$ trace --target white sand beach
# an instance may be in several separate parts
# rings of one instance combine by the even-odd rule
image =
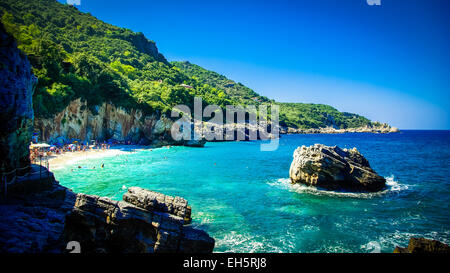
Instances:
[[[147,147],[139,146],[115,146],[104,150],[100,149],[90,150],[84,151],[66,152],[62,154],[54,155],[49,156],[49,169],[52,170],[60,168],[65,165],[74,163],[81,160],[98,158],[109,157],[125,154],[129,154],[134,152],[139,149],[144,149]]]

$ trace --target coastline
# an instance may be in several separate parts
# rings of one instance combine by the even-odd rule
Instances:
[[[375,133],[375,134],[379,133],[383,134],[390,133],[396,133],[401,131],[397,128],[386,124],[375,127],[367,127],[369,126],[364,127],[352,128],[341,129],[337,129],[333,127],[318,128],[302,129],[293,128],[291,127],[283,128],[280,130],[280,134],[331,134],[354,133]]]
[[[113,146],[109,149],[102,150],[101,149],[82,151],[66,152],[62,154],[48,156],[49,168],[51,170],[58,169],[66,165],[74,163],[81,160],[111,157],[120,155],[133,153],[139,149],[150,149],[151,147],[142,146],[134,145],[120,145],[116,146]]]
[[[109,157],[132,153],[139,149],[153,149],[158,147],[142,145],[116,145],[108,149],[99,149],[83,151],[65,152],[62,154],[54,155],[54,154],[48,157],[49,167],[52,170],[58,169],[66,165],[82,160]],[[358,128],[336,129],[331,127],[312,129],[306,129],[284,128],[280,130],[280,135],[301,134],[332,134],[355,133],[364,133],[383,134],[400,132],[400,130],[394,127],[386,126],[388,127],[362,127]],[[166,143],[170,146],[174,144]],[[165,144],[160,147],[167,146]],[[209,142],[216,142],[214,141],[206,141]]]

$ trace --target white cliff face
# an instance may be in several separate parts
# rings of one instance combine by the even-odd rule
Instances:
[[[101,105],[95,107],[94,113],[88,107],[86,102],[78,99],[71,102],[64,110],[57,114],[53,118],[41,119],[36,119],[34,128],[40,131],[42,140],[53,142],[62,141],[70,139],[93,140],[101,140],[114,139],[120,141],[131,141],[134,143],[149,144],[152,140],[167,136],[172,125],[172,121],[164,116],[158,117],[155,115],[145,116],[141,110],[132,109],[128,110],[121,108],[105,102]]]

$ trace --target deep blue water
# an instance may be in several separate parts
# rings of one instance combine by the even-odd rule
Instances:
[[[155,149],[142,149],[129,154],[99,159],[84,160],[53,171],[60,183],[78,192],[108,196],[119,201],[128,186],[138,186],[171,195],[178,195],[187,199],[192,206],[194,219],[193,225],[205,230],[216,239],[216,252],[367,252],[376,251],[379,245],[381,252],[392,252],[396,245],[406,246],[411,236],[421,236],[440,240],[449,243],[450,225],[449,215],[450,191],[450,131],[404,131],[392,134],[366,134],[360,133],[325,135],[286,135],[281,138],[279,148],[272,152],[260,152],[260,142],[207,143],[205,148],[176,147]],[[388,188],[384,192],[375,194],[330,193],[303,186],[289,184],[288,174],[293,152],[298,146],[315,144],[339,145],[342,149],[356,147],[370,162],[373,169],[388,179]],[[99,166],[105,162],[105,169],[75,169],[75,164],[86,167]]]

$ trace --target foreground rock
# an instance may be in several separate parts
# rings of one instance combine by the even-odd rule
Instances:
[[[9,187],[7,200],[0,198],[0,252],[16,253],[65,252],[68,242],[75,241],[80,244],[82,253],[151,253],[155,252],[184,253],[212,253],[215,242],[206,232],[187,226],[191,219],[191,209],[185,199],[178,197],[174,197],[135,187],[129,188],[123,197],[123,201],[115,201],[105,197],[75,193],[59,184],[54,178],[52,173],[35,165],[31,168],[35,175],[25,176],[18,180]]]
[[[7,173],[25,168],[30,165],[28,146],[33,132],[32,127],[33,118],[32,97],[34,87],[37,82],[36,78],[30,71],[31,67],[29,62],[25,55],[19,51],[13,38],[5,32],[2,24],[0,22],[0,122],[0,172]]]
[[[354,147],[352,150],[342,149],[336,146],[331,147],[320,144],[316,144],[309,147],[302,146],[296,149],[293,156],[294,158],[290,168],[290,178],[292,183],[300,183],[327,189],[328,190],[340,190],[363,191],[373,192],[379,191],[385,187],[385,179],[372,170],[367,160]]]
[[[407,248],[403,248],[398,246],[395,248],[394,253],[450,253],[450,246],[439,241],[422,238],[410,238],[410,240]]]

